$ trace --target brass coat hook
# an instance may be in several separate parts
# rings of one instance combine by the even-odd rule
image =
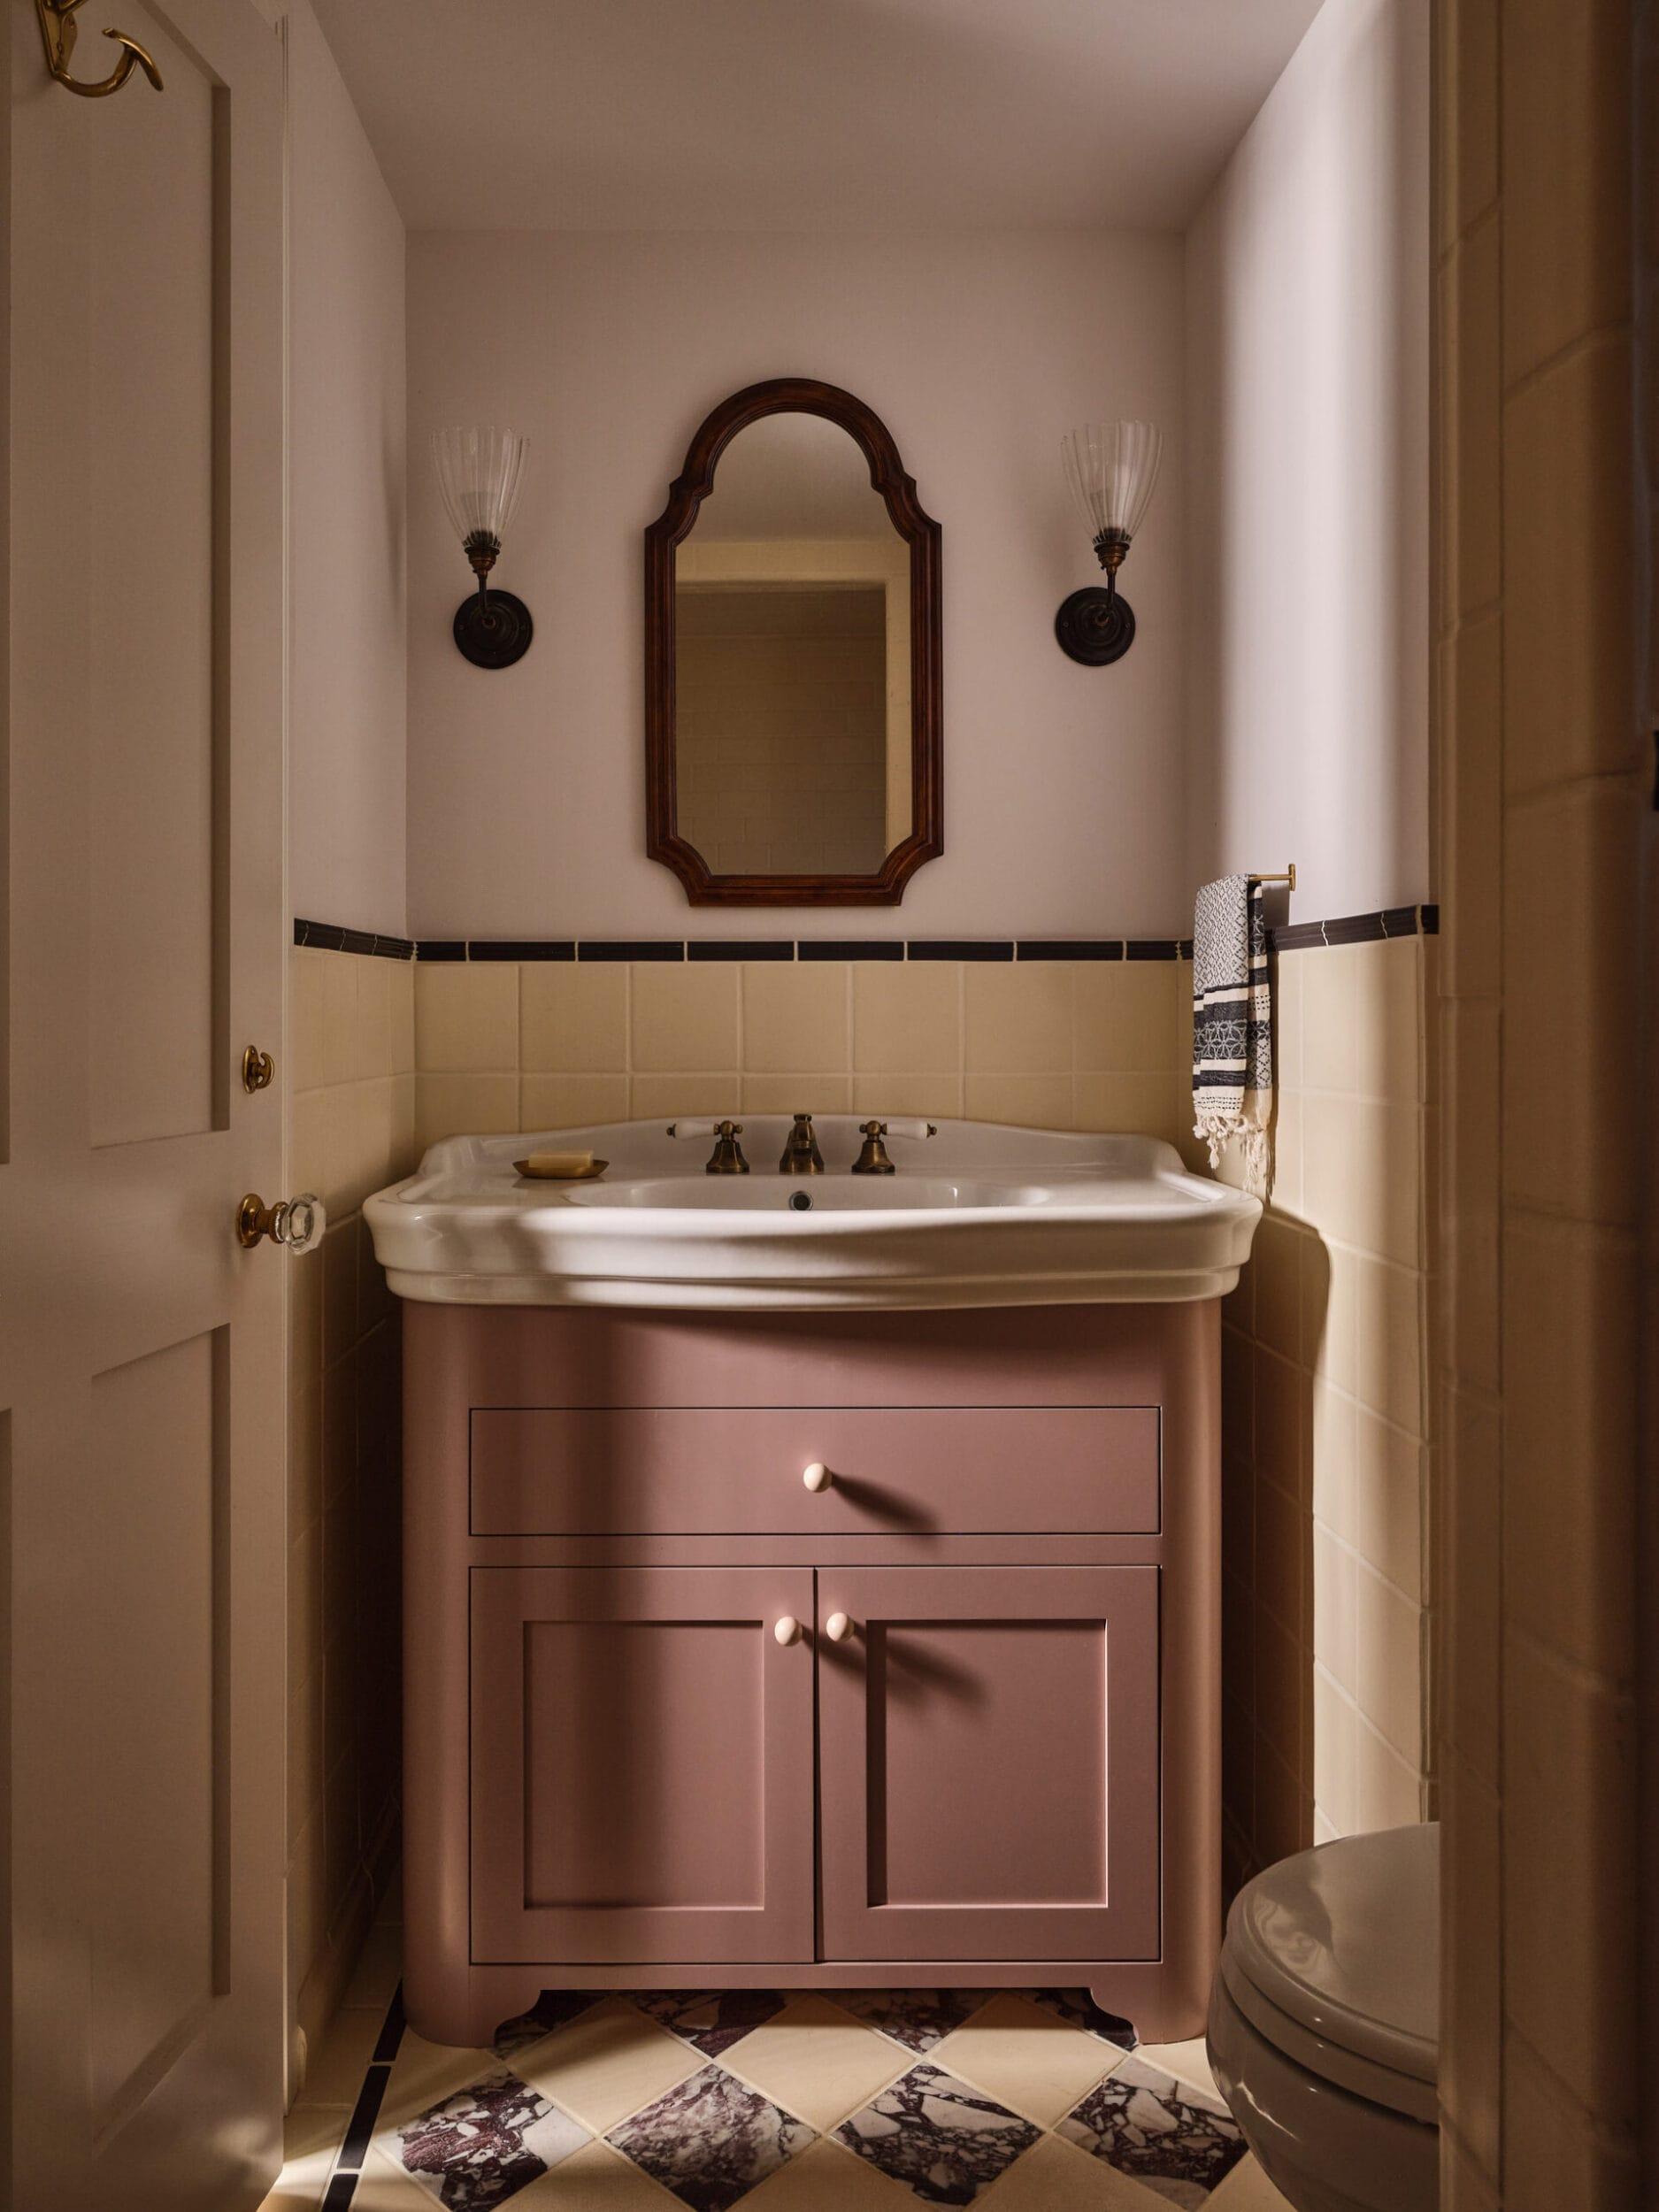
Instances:
[[[154,60],[141,43],[111,27],[103,34],[124,50],[111,76],[96,84],[80,81],[70,76],[69,66],[78,33],[73,12],[83,0],[36,0],[37,14],[50,73],[55,80],[73,92],[82,96],[100,97],[120,90],[136,66],[142,66],[155,89],[163,89],[163,80]]]

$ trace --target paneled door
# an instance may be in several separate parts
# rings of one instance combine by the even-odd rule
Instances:
[[[16,2212],[222,2212],[257,2204],[280,2160],[283,2049],[283,1435],[281,1253],[238,1246],[238,1202],[282,1192],[281,1080],[251,1095],[239,1076],[245,1045],[281,1055],[283,929],[282,79],[279,40],[249,0],[114,0],[81,29],[71,73],[96,81],[119,52],[98,34],[108,19],[150,50],[163,79],[88,100],[49,76],[33,0],[12,0],[4,40],[8,181],[5,375],[7,681],[0,750],[4,892],[0,918],[0,1509],[6,1562],[9,1976],[0,2157]]]
[[[1049,1962],[1151,1959],[1159,1954],[1158,1571],[1152,1566],[1076,1568],[834,1568],[818,1572],[823,1955],[828,1960]]]
[[[813,1675],[810,1569],[473,1569],[472,1586],[472,1942],[473,1962],[785,1962],[813,1957]]]

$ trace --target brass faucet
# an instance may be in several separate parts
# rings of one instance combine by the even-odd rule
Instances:
[[[716,1125],[716,1143],[714,1151],[705,1166],[705,1174],[747,1174],[751,1171],[738,1141],[743,1125],[725,1118]]]
[[[785,1174],[811,1174],[824,1171],[824,1162],[812,1126],[811,1114],[797,1111],[779,1164],[779,1172]]]
[[[882,1141],[888,1129],[885,1121],[872,1119],[860,1125],[860,1132],[865,1141],[851,1171],[857,1174],[892,1174],[897,1171]]]

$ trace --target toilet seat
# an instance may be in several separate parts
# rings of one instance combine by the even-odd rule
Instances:
[[[1333,1841],[1273,1865],[1245,1887],[1230,1914],[1219,1972],[1231,1999],[1256,2032],[1300,2066],[1357,2097],[1431,2125],[1437,2122],[1439,1825],[1428,1824]]]

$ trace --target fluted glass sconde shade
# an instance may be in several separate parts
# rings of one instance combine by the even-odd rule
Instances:
[[[518,661],[530,646],[534,625],[525,603],[508,592],[490,589],[488,579],[518,505],[528,442],[513,431],[489,426],[463,426],[434,432],[431,450],[444,509],[478,579],[479,590],[457,609],[453,629],[458,650],[477,666],[503,667]]]
[[[1107,572],[1107,588],[1092,587],[1071,595],[1056,616],[1056,638],[1067,655],[1088,665],[1103,665],[1122,657],[1134,639],[1133,612],[1117,592],[1117,574],[1140,527],[1157,481],[1162,453],[1162,434],[1151,423],[1131,420],[1076,428],[1062,440],[1063,465],[1074,503],[1088,530],[1101,566]]]

